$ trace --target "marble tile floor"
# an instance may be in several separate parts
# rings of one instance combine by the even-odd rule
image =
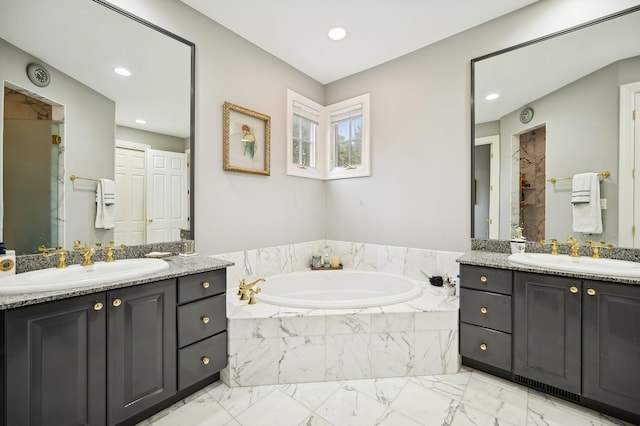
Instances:
[[[628,425],[619,420],[486,374],[463,367],[459,373],[446,375],[273,385],[230,388],[218,381],[173,406],[138,424],[138,426],[235,426],[239,425],[266,426],[384,425],[389,426],[446,425]]]

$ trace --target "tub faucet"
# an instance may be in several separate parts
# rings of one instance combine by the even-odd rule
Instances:
[[[254,293],[256,292],[251,289],[260,282],[265,282],[267,281],[263,278],[259,278],[251,283],[247,284],[245,279],[244,278],[240,281],[239,288],[238,293],[236,293],[240,296],[240,300],[248,300],[247,292],[250,290]],[[254,299],[254,303],[250,303],[255,305],[255,300]],[[253,293],[252,296],[253,298]]]

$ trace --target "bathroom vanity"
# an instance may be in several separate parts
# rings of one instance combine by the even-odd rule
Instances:
[[[226,365],[227,351],[225,302],[226,269],[231,263],[205,257],[182,258],[170,257],[168,269],[133,281],[111,283],[94,288],[0,297],[0,351],[1,369],[0,412],[5,413],[0,421],[1,425],[64,424],[116,425],[134,424],[185,397],[219,378],[219,371]]]
[[[508,262],[506,253],[471,252],[459,259],[461,276],[460,309],[460,350],[463,364],[640,425],[640,311],[640,280],[608,277],[589,274],[553,272],[533,267],[520,267]]]

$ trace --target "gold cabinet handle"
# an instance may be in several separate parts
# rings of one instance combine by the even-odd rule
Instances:
[[[103,309],[104,305],[100,302],[95,302],[93,307],[95,311],[99,311]]]
[[[121,299],[117,298],[114,298],[112,302],[112,305],[115,307],[119,307],[122,303]]]
[[[153,219],[152,218],[148,218],[147,221],[149,223],[153,223]]]
[[[480,311],[482,314],[486,314],[488,313],[488,309],[485,307],[481,307]]]
[[[483,275],[483,276],[480,277],[480,281],[483,283],[485,283],[489,280],[488,279],[487,277]]]
[[[570,288],[570,292],[574,294],[578,293],[579,291],[579,289],[575,286],[571,286]]]
[[[482,351],[486,351],[487,349],[487,345],[484,343],[483,342],[480,346],[480,348]]]
[[[202,282],[201,285],[204,289],[208,289],[210,285],[210,283],[205,281],[206,282]]]
[[[203,324],[208,324],[210,320],[211,319],[207,316],[203,316],[202,318],[201,316],[201,320]]]
[[[203,356],[201,359],[201,361],[204,365],[208,365],[210,361],[210,360],[207,356]]]
[[[596,295],[596,290],[592,288],[588,288],[587,291],[586,291],[589,296],[593,296]]]

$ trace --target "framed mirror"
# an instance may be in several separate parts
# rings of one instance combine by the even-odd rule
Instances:
[[[634,203],[640,202],[631,174],[640,160],[640,135],[633,137],[632,107],[624,105],[640,98],[640,6],[601,19],[472,60],[471,104],[472,134],[472,210],[471,237],[481,239],[508,239],[514,236],[516,227],[522,227],[529,241],[555,238],[563,242],[570,234],[581,240],[590,239],[635,248],[634,225],[640,218],[634,219]],[[574,233],[571,197],[573,175],[590,172],[600,174],[601,233]]]
[[[2,0],[0,18],[0,77],[4,87],[2,149],[2,240],[19,254],[35,253],[40,245],[69,247],[74,239],[92,243],[111,241],[132,245],[173,241],[193,238],[194,77],[195,44],[102,0],[24,0],[17,2]],[[97,222],[96,190],[99,179],[107,179],[116,183],[115,207],[104,226]],[[48,85],[37,85],[28,71],[30,64],[37,64],[40,71],[48,73]],[[33,128],[40,128],[44,137],[31,134]]]

